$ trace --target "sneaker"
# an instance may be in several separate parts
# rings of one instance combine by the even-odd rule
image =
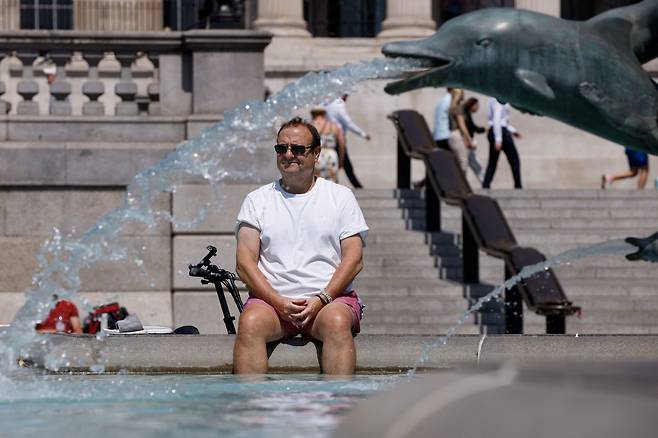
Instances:
[[[601,177],[601,189],[605,189],[610,186],[612,182],[612,178],[611,176],[607,174],[603,174]]]

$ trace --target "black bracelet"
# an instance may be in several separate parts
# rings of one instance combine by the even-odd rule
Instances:
[[[326,305],[330,303],[333,299],[326,291],[327,290],[322,290],[318,296],[323,304],[324,305]]]

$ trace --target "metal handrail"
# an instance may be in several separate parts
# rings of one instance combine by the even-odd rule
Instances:
[[[398,133],[397,146],[397,189],[411,189],[411,158],[422,159],[426,170],[425,199],[426,231],[433,232],[441,231],[440,201],[461,207],[462,213],[462,233],[463,283],[479,283],[479,250],[505,261],[505,279],[519,273],[522,267],[517,265],[518,257],[532,259],[532,264],[545,259],[542,253],[533,248],[522,247],[518,245],[501,209],[493,198],[473,193],[464,173],[452,152],[438,149],[422,115],[412,110],[395,111],[389,118],[395,125]],[[546,331],[550,334],[564,334],[566,330],[566,317],[580,312],[580,308],[568,300],[554,272],[550,269],[541,274],[548,275],[549,287],[535,291],[526,280],[505,293],[505,320],[506,334],[523,333],[523,308],[521,300],[525,301],[528,308],[538,314],[546,317]],[[500,239],[486,240],[478,223],[487,220],[489,232],[498,235]],[[405,122],[417,123],[418,132],[411,132]],[[486,212],[486,219],[475,214],[475,205]],[[449,173],[443,186],[438,176],[441,171]],[[560,298],[553,301],[541,299],[547,296]],[[491,224],[497,221],[499,226],[492,231]]]

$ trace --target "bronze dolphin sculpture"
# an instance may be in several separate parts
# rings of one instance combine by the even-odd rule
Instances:
[[[464,88],[494,97],[529,113],[548,116],[625,146],[658,155],[658,88],[641,65],[658,56],[658,0],[645,0],[634,5],[610,10],[583,22],[570,21],[525,10],[501,8],[483,9],[457,17],[447,22],[432,36],[423,40],[387,43],[382,50],[386,56],[423,59],[428,68],[402,80],[388,84],[385,89],[391,95],[429,86],[443,86]]]

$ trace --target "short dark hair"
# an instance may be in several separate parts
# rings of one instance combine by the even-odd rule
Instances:
[[[292,127],[304,126],[312,135],[312,142],[310,146],[314,148],[321,146],[321,137],[316,128],[310,123],[299,117],[296,117],[284,123],[280,128],[277,134],[277,140],[282,130],[287,128]]]

